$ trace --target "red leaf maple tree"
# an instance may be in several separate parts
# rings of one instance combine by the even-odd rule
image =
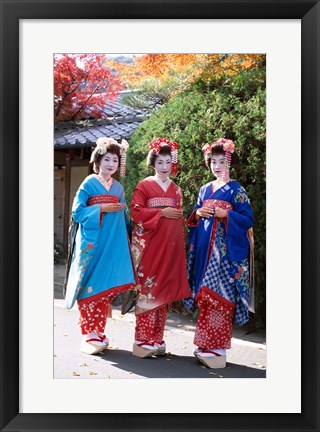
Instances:
[[[110,72],[106,65],[106,59],[104,54],[57,54],[54,58],[54,119],[56,122],[61,121],[70,121],[79,120],[87,118],[102,118],[106,117],[103,109],[107,101],[113,101],[121,89],[120,80]]]

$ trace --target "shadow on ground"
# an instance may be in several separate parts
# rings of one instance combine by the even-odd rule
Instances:
[[[239,365],[228,362],[226,368],[220,369],[210,369],[201,364],[194,356],[182,356],[170,355],[140,359],[134,356],[129,352],[125,350],[108,350],[106,354],[99,354],[100,358],[111,363],[112,366],[133,374],[139,375],[143,378],[190,378],[190,366],[193,365],[192,378],[244,378],[266,378],[266,371]]]

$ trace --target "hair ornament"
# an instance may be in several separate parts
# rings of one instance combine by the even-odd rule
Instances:
[[[122,139],[120,146],[121,150],[120,151],[121,156],[120,165],[120,176],[123,177],[125,176],[126,172],[126,155],[129,147],[129,143],[124,139]]]
[[[179,145],[175,142],[171,142],[168,138],[164,137],[165,138],[158,138],[154,140],[149,143],[148,152],[152,151],[154,154],[158,155],[161,149],[164,145],[168,145],[170,147],[171,151],[172,165],[172,169],[171,173],[172,177],[176,177],[178,169],[178,151]]]
[[[233,153],[235,148],[235,146],[234,141],[223,138],[221,138],[216,142],[224,144],[223,145],[223,150],[226,152]]]
[[[108,145],[113,144],[119,145],[116,140],[112,139],[114,138],[104,137],[100,137],[96,142],[97,148],[97,152],[102,155],[104,155],[107,151],[107,149]]]
[[[205,157],[209,155],[211,155],[212,144],[207,143],[202,147],[202,151],[204,152]]]

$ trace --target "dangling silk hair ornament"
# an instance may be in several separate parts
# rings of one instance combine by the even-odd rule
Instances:
[[[129,147],[129,143],[124,139],[123,138],[120,145],[121,149],[120,154],[121,154],[120,167],[120,176],[123,177],[126,175],[126,155]]]

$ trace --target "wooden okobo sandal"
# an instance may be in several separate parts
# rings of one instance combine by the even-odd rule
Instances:
[[[162,356],[166,355],[166,344],[163,340],[160,344],[156,344],[157,348],[157,352],[154,354],[157,356]]]
[[[155,355],[158,350],[158,349],[154,344],[145,342],[140,342],[142,343],[134,343],[133,345],[133,349],[132,354],[137,357],[142,358],[150,357],[153,355]]]
[[[109,339],[106,337],[107,336],[103,334],[102,336],[99,336],[101,342],[104,344],[103,349],[104,350],[106,350],[108,348],[109,344]]]
[[[200,350],[195,350],[194,354],[198,360],[202,363],[207,367],[216,369],[221,368],[225,368],[226,366],[226,355],[223,355],[213,350],[198,349]]]
[[[96,354],[102,351],[106,347],[104,343],[102,343],[101,338],[92,338],[87,340],[83,339],[82,338],[81,344],[80,351],[87,354],[91,355]],[[97,341],[99,344],[98,346],[96,343]]]

